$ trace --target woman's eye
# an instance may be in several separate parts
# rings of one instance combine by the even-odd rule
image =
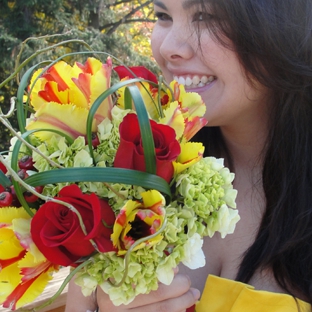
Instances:
[[[168,14],[161,12],[156,12],[155,15],[158,20],[165,21],[170,21],[171,19],[171,18]]]
[[[211,20],[213,16],[211,14],[203,12],[198,12],[196,13],[195,13],[193,17],[192,22],[198,22]]]

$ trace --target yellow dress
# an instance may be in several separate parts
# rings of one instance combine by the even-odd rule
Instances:
[[[200,300],[196,306],[196,312],[299,312],[312,312],[311,305],[299,299],[295,300],[291,295],[276,293],[259,290],[255,290],[253,286],[227,279],[218,277],[213,275],[209,275],[202,295]],[[300,311],[298,308],[300,305]]]

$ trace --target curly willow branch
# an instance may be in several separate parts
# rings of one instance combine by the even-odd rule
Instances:
[[[52,167],[62,168],[64,167],[56,163],[48,157],[42,153],[39,149],[36,148],[24,139],[22,137],[18,132],[14,130],[14,129],[8,121],[7,118],[11,117],[14,111],[15,107],[15,98],[11,98],[11,103],[9,112],[7,114],[3,114],[3,113],[0,107],[0,120],[3,125],[11,132],[11,134],[24,144],[31,150],[37,153],[38,154],[48,162]]]
[[[21,70],[23,68],[33,59],[39,55],[43,53],[56,48],[60,46],[75,42],[75,43],[79,43],[83,45],[88,49],[92,51],[91,47],[84,41],[83,40],[75,39],[69,39],[71,40],[66,40],[48,47],[38,50],[28,58],[21,63],[20,65],[16,65],[16,67],[13,73],[3,81],[0,84],[0,88],[1,88],[6,85],[6,84],[17,76]]]

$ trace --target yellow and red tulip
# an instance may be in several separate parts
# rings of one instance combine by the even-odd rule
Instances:
[[[73,138],[86,135],[86,122],[89,110],[98,96],[110,87],[110,82],[112,67],[112,61],[109,57],[105,65],[95,58],[88,58],[85,64],[76,63],[72,66],[63,61],[58,62],[46,70],[42,69],[37,70],[33,76],[31,83],[31,104],[36,111],[33,118],[27,126],[27,130],[38,129],[53,129],[60,130]],[[113,105],[111,98],[109,97],[102,102],[94,117],[92,131],[96,131],[96,126],[106,117],[110,118]],[[36,133],[40,138],[45,140],[49,138],[52,134],[46,131]]]
[[[204,151],[204,147],[202,143],[192,142],[187,142],[185,143],[181,143],[181,152],[177,159],[173,163],[174,170],[174,174],[175,176],[180,173],[184,170],[193,165],[200,160],[203,156]]]
[[[206,107],[200,95],[196,93],[192,92],[186,92],[183,85],[179,85],[176,81],[172,81],[170,84],[171,89],[173,90],[173,98],[169,92],[168,95],[169,99],[168,104],[163,107],[164,111],[165,117],[160,120],[161,123],[166,124],[174,128],[176,132],[177,138],[183,142],[187,142],[203,127],[207,124],[207,120],[203,117],[206,111]]]
[[[139,239],[155,234],[162,227],[164,220],[164,213],[165,199],[157,190],[151,190],[142,193],[142,202],[138,201],[129,200],[121,210],[116,219],[113,230],[113,234],[111,236],[114,246],[118,248],[118,254],[121,255],[125,254],[130,247]],[[152,246],[162,240],[163,236],[160,234],[137,245],[133,250],[137,250],[146,246]]]
[[[31,240],[30,231],[30,224],[31,218],[23,208],[10,207],[0,208],[0,235],[1,239],[0,246],[0,282],[1,286],[0,297],[0,302],[5,308],[9,308],[13,310],[23,306],[28,303],[32,302],[44,289],[51,277],[51,272],[58,270],[58,266],[46,260]]]

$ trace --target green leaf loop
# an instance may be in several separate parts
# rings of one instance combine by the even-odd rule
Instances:
[[[144,172],[134,170],[108,167],[89,167],[87,168],[84,167],[80,168],[66,168],[58,169],[42,172],[32,175],[25,179],[25,182],[34,187],[41,185],[69,182],[69,183],[86,182],[96,182],[117,183],[121,183],[129,185],[135,185],[143,187],[147,189],[155,189],[162,193],[169,202],[171,198],[171,191],[169,185],[165,180],[158,176]]]
[[[141,78],[133,78],[135,79],[131,79],[124,81],[119,82],[115,84],[105,91],[95,100],[90,109],[88,114],[86,128],[86,135],[90,154],[94,162],[94,156],[92,142],[92,125],[96,112],[103,101],[114,93],[119,89],[126,86],[126,85],[131,84],[137,82],[141,82],[145,80]]]
[[[22,133],[26,132],[26,118],[23,105],[23,98],[25,89],[28,87],[29,81],[31,76],[36,68],[46,63],[47,63],[47,61],[43,61],[43,62],[37,64],[28,69],[24,75],[23,75],[17,91],[17,118],[20,132]]]
[[[136,111],[139,123],[144,155],[145,164],[146,168],[146,172],[153,174],[156,174],[156,163],[155,146],[149,118],[147,112],[143,99],[138,87],[136,85],[126,86],[125,93],[125,99],[131,95]]]

